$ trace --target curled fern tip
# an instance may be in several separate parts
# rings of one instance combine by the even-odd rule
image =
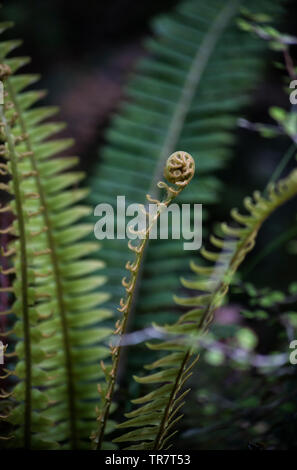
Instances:
[[[192,156],[186,152],[182,151],[177,151],[170,155],[170,156],[167,160],[164,171],[164,176],[169,182],[174,184],[180,187],[185,187],[191,180],[194,175],[195,171],[195,164],[194,160]]]

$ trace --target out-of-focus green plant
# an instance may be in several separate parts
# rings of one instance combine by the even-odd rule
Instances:
[[[73,188],[83,177],[83,173],[73,170],[78,161],[76,157],[52,158],[73,144],[69,139],[51,139],[65,125],[60,123],[43,121],[58,111],[52,107],[31,107],[44,95],[44,91],[22,91],[38,79],[37,75],[15,73],[30,60],[26,57],[7,57],[21,42],[12,40],[0,42],[0,72],[4,85],[4,104],[0,105],[1,136],[1,174],[10,180],[6,183],[1,183],[0,189],[13,196],[6,206],[1,207],[1,217],[12,211],[14,218],[12,224],[1,230],[1,234],[9,234],[15,238],[2,253],[11,261],[11,267],[2,271],[3,276],[15,276],[11,287],[1,287],[1,292],[11,292],[15,299],[11,309],[0,314],[15,318],[11,323],[11,330],[4,334],[11,345],[16,343],[15,350],[5,353],[5,361],[12,360],[1,379],[10,379],[10,391],[1,395],[1,421],[7,422],[6,443],[14,447],[37,448],[48,448],[57,446],[60,441],[68,448],[78,448],[87,443],[93,424],[89,419],[94,412],[94,399],[97,393],[97,382],[102,374],[97,363],[108,354],[108,349],[97,344],[99,340],[108,336],[110,331],[104,327],[94,331],[93,325],[110,316],[110,311],[98,307],[108,298],[108,294],[97,290],[106,280],[98,271],[103,267],[103,261],[82,259],[98,249],[98,243],[81,241],[92,229],[92,225],[75,223],[90,212],[90,208],[76,203],[86,197],[87,190]],[[11,25],[3,22],[0,27],[2,32]]]

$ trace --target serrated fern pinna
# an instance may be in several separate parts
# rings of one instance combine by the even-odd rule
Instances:
[[[194,0],[180,2],[175,11],[154,21],[153,25],[155,36],[146,41],[147,57],[142,59],[125,89],[126,100],[112,122],[107,134],[108,143],[104,149],[99,163],[89,178],[91,190],[87,201],[94,206],[102,201],[111,203],[116,211],[116,195],[125,195],[127,205],[134,202],[144,203],[146,194],[159,197],[157,183],[161,178],[166,159],[176,150],[183,150],[191,154],[195,160],[197,178],[193,179],[191,186],[178,197],[176,203],[189,203],[198,202],[205,205],[204,217],[210,205],[217,201],[223,189],[217,175],[218,170],[226,166],[231,157],[236,138],[234,132],[240,111],[250,100],[250,94],[263,69],[263,57],[266,47],[260,39],[242,31],[237,27],[236,18],[242,6],[246,6],[252,11],[270,14],[277,19],[282,11],[281,2],[259,1],[246,1]],[[175,310],[171,294],[179,288],[178,275],[183,274],[191,258],[189,252],[183,250],[181,240],[152,240],[148,247],[135,307],[137,314],[133,325],[138,328],[149,326],[155,317],[167,321]],[[109,280],[106,289],[111,295],[110,306],[115,310],[123,293],[121,286],[125,263],[130,256],[126,240],[103,240],[104,250],[99,254],[106,263],[105,272]]]
[[[3,395],[2,418],[10,424],[11,443],[14,447],[39,448],[54,446],[61,441],[66,447],[77,448],[87,442],[92,426],[89,420],[93,413],[97,390],[96,383],[100,376],[98,361],[109,353],[97,343],[110,332],[102,327],[99,333],[91,327],[111,314],[100,306],[109,296],[97,289],[106,281],[99,271],[103,265],[102,261],[82,258],[98,250],[97,243],[80,241],[93,229],[91,225],[74,223],[90,212],[90,208],[76,203],[86,197],[86,190],[73,188],[82,179],[83,174],[72,169],[77,163],[77,157],[51,158],[71,145],[71,140],[49,138],[63,128],[63,124],[43,121],[56,113],[56,108],[31,106],[43,96],[43,91],[22,91],[39,78],[35,75],[21,74],[15,75],[16,71],[29,61],[25,57],[8,58],[8,54],[19,45],[19,41],[5,41],[0,44],[1,76],[4,82],[4,103],[1,107],[1,141],[2,171],[10,180],[6,183],[1,183],[1,190],[7,191],[13,198],[1,210],[1,216],[10,211],[15,215],[12,224],[3,229],[1,233],[9,233],[13,238],[5,254],[12,260],[12,267],[1,273],[6,276],[15,275],[12,287],[1,289],[10,292],[16,297],[12,309],[7,314],[14,318],[11,322],[11,330],[6,333],[10,343],[16,341],[14,352],[6,355],[12,359],[5,377],[14,383],[13,391]],[[10,25],[1,24],[2,31]]]

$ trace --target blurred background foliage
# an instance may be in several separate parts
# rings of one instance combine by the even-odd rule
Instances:
[[[215,324],[202,349],[201,359],[192,380],[192,388],[176,445],[181,449],[287,449],[295,447],[297,416],[296,388],[297,382],[297,367],[289,364],[289,344],[297,335],[297,305],[296,272],[297,236],[296,201],[292,201],[269,220],[261,231],[256,248],[243,267],[244,280],[233,286],[227,304],[217,312]],[[26,1],[9,0],[3,2],[2,18],[16,22],[16,29],[9,33],[25,40],[21,52],[32,57],[32,62],[26,70],[42,73],[41,86],[51,91],[45,102],[61,106],[61,119],[67,121],[68,127],[63,133],[76,139],[74,152],[80,153],[82,167],[87,173],[92,171],[92,165],[100,159],[100,152],[105,142],[105,131],[123,96],[123,87],[139,58],[144,56],[143,39],[151,35],[150,22],[156,14],[169,11],[179,2],[170,0],[136,2],[132,0],[89,1],[86,6],[80,1],[62,2],[58,0]],[[212,207],[207,227],[212,228],[216,222],[228,219],[229,210],[255,189],[264,188],[289,145],[288,138],[265,139],[257,132],[238,126],[235,153],[227,168],[216,173],[227,189],[222,194],[219,203]],[[271,124],[272,120],[267,111],[270,106],[279,106],[288,110],[290,104],[284,89],[284,71],[274,65],[282,57],[273,51],[265,72],[254,93],[249,107],[242,110],[242,117],[250,121]],[[281,30],[296,36],[296,2],[288,1]],[[128,411],[129,407],[126,397],[137,384],[125,384],[119,399],[121,410]],[[292,57],[297,60],[296,47],[291,47]],[[272,246],[269,255],[263,256],[266,246]],[[281,242],[274,249],[271,243],[279,238]],[[220,76],[216,85],[220,87]]]

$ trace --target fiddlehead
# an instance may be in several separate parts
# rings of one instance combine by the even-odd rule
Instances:
[[[93,435],[97,449],[101,449],[105,430],[110,411],[115,386],[121,351],[121,340],[126,331],[127,324],[135,290],[139,271],[145,248],[148,241],[150,232],[152,228],[157,221],[162,211],[169,206],[172,201],[190,182],[195,172],[195,164],[191,155],[185,152],[177,151],[168,158],[164,171],[164,176],[172,186],[163,181],[158,182],[157,186],[165,191],[165,195],[162,201],[153,198],[149,195],[146,195],[148,202],[156,204],[157,208],[155,215],[151,217],[149,212],[143,207],[146,219],[146,224],[144,229],[135,233],[138,237],[138,242],[134,244],[129,240],[128,245],[129,249],[135,254],[135,258],[133,262],[128,261],[125,266],[130,276],[122,278],[122,284],[126,292],[126,296],[121,298],[118,310],[122,315],[122,318],[116,321],[114,334],[118,339],[110,345],[112,360],[111,366],[107,367],[101,361],[101,366],[106,376],[107,382],[105,387],[99,386],[98,389],[103,401],[103,405],[98,414],[99,428],[97,434]]]
[[[115,210],[117,194],[125,194],[126,200],[143,202],[147,193],[156,196],[156,184],[161,178],[166,160],[175,149],[186,149],[195,159],[199,156],[199,177],[192,180],[191,191],[184,191],[179,198],[180,204],[198,201],[208,207],[217,201],[222,188],[222,182],[218,177],[218,171],[225,166],[233,154],[234,132],[241,107],[249,102],[250,91],[254,88],[264,63],[266,44],[239,29],[231,12],[233,1],[219,2],[212,0],[186,0],[178,3],[177,8],[165,17],[156,18],[153,23],[154,39],[150,38],[146,45],[148,56],[140,61],[127,85],[125,93],[128,99],[119,112],[115,114],[106,136],[107,144],[101,151],[101,158],[89,176],[90,188],[89,203],[94,206],[100,201],[108,201]],[[139,295],[135,296],[135,306],[141,313],[135,320],[135,328],[142,328],[150,323],[152,318],[152,307],[159,318],[168,319],[167,314],[172,307],[172,293],[178,288],[177,273],[183,273],[190,260],[189,251],[182,252],[182,240],[156,240],[148,245],[148,264],[143,263],[143,281],[139,287]],[[118,287],[124,274],[124,260],[129,256],[125,239],[113,241],[107,239],[102,242],[103,250],[97,255],[106,262],[105,273],[110,276],[106,289],[111,293],[113,306],[118,304],[120,297]],[[249,10],[266,14],[276,19],[282,12],[281,1],[249,0]],[[227,43],[232,49],[231,57],[226,53]],[[220,86],[215,86],[216,76],[220,76]],[[122,270],[117,262],[121,258]],[[152,266],[154,277],[150,276]],[[235,17],[238,4],[234,9]]]
[[[191,155],[185,152],[179,151],[172,154],[168,159],[165,166],[164,175],[167,180],[171,183],[175,184],[180,190],[184,188],[189,182],[192,178],[194,174],[195,170],[195,163]]]

